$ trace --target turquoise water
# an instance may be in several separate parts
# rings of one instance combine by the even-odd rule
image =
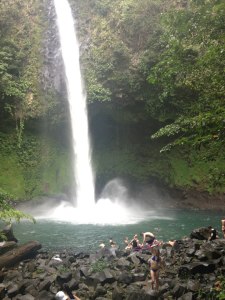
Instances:
[[[135,233],[139,233],[145,231],[150,231],[154,233],[157,239],[165,241],[176,239],[179,239],[185,236],[189,236],[191,231],[198,227],[213,225],[219,232],[220,237],[222,237],[221,228],[221,220],[224,215],[219,212],[215,212],[192,210],[166,210],[158,212],[153,218],[152,216],[136,224],[121,225],[109,226],[111,225],[73,224],[65,222],[50,221],[38,220],[36,224],[28,222],[23,222],[18,224],[14,224],[14,234],[18,239],[20,244],[32,240],[37,240],[42,243],[42,249],[47,250],[63,250],[65,249],[75,251],[94,251],[99,248],[99,244],[103,242],[107,245],[110,238],[112,238],[119,244],[121,248],[124,248],[123,240],[127,235],[130,239]]]

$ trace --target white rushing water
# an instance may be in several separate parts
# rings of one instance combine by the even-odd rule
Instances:
[[[74,158],[74,170],[76,181],[76,198],[73,204],[65,201],[55,201],[51,204],[44,202],[44,206],[41,205],[28,211],[37,219],[50,219],[56,221],[69,222],[75,224],[130,224],[137,223],[146,218],[146,212],[135,207],[131,208],[131,203],[126,194],[126,188],[116,180],[108,183],[103,191],[102,198],[95,203],[94,181],[91,163],[91,157],[89,141],[88,123],[86,101],[82,80],[79,58],[79,44],[77,38],[71,9],[67,0],[54,0],[58,28],[61,46],[62,57],[64,62],[67,89],[73,138]]]
[[[79,58],[79,44],[77,38],[72,14],[71,9],[67,0],[54,0],[61,46],[61,50],[64,63],[67,89],[73,138],[74,158],[74,167],[76,182],[76,200],[78,208],[89,208],[95,204],[94,179],[91,164],[91,158],[89,141],[88,124],[86,101],[86,98],[82,82]]]

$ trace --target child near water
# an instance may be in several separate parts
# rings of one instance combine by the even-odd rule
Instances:
[[[159,248],[156,246],[155,246],[151,248],[152,257],[149,260],[150,269],[151,281],[151,285],[152,289],[154,289],[158,290],[159,286],[159,275],[160,265],[161,261]]]

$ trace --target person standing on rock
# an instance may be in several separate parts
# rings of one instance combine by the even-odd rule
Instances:
[[[222,221],[221,219],[222,227],[223,238],[225,238],[225,219],[223,219]]]
[[[152,289],[154,289],[158,290],[159,288],[159,275],[160,265],[161,261],[159,248],[156,246],[154,247],[152,247],[151,250],[152,255],[150,259],[149,260],[150,271],[151,279],[151,285]]]

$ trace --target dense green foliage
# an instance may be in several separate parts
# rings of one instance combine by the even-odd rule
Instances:
[[[157,50],[156,40],[161,29],[159,19],[161,12],[167,1],[163,1],[145,0],[140,3],[136,1],[125,1],[117,0],[112,2],[111,1],[96,1],[83,1],[79,3],[81,12],[77,15],[81,20],[81,31],[85,25],[86,31],[81,32],[81,37],[87,45],[83,51],[82,60],[84,68],[84,74],[87,82],[88,98],[90,102],[99,101],[112,101],[121,105],[131,105],[133,102],[147,100],[148,94],[147,73]],[[82,19],[86,18],[86,23]],[[88,39],[85,35],[88,34]]]
[[[1,170],[0,179],[1,185],[4,190],[9,191],[21,199],[29,199],[39,195],[45,195],[63,192],[70,193],[71,171],[69,168],[70,162],[70,156],[68,151],[67,153],[62,144],[57,144],[45,137],[39,137],[26,134],[23,139],[19,148],[15,134],[0,134],[0,150]]]
[[[225,164],[224,151],[224,52],[224,29],[225,7],[223,1],[159,1],[147,0],[139,2],[135,1],[108,1],[101,0],[90,2],[83,1],[80,9],[87,14],[81,14],[82,19],[86,18],[88,24],[86,34],[91,33],[82,57],[88,90],[89,102],[109,101],[109,104],[101,104],[101,113],[95,111],[97,118],[101,118],[103,114],[108,116],[109,120],[113,120],[119,129],[115,135],[112,150],[107,149],[106,163],[114,167],[103,168],[107,173],[112,168],[116,174],[126,175],[143,180],[152,176],[160,179],[172,185],[207,190],[223,190],[225,179],[224,168]],[[146,130],[153,139],[165,137],[161,142],[152,144],[149,139],[146,145]],[[162,156],[156,153],[161,145],[161,151],[170,150],[166,155]],[[87,11],[87,6],[95,17],[91,18]],[[146,149],[144,160],[142,147]],[[101,85],[101,96],[97,91]],[[114,132],[111,128],[110,133],[112,137]],[[137,130],[141,123],[141,131]],[[146,162],[150,159],[150,165]],[[161,164],[155,161],[160,160]]]
[[[90,127],[93,145],[93,157],[97,183],[101,185],[116,176],[126,177],[132,180],[145,183],[155,179],[171,186],[215,192],[225,191],[224,118],[224,66],[225,62],[224,40],[225,6],[222,0],[144,0],[140,1],[132,0],[69,0],[77,20],[77,26],[81,48],[81,63],[86,86],[89,109]],[[30,198],[43,194],[51,194],[71,191],[72,171],[70,167],[70,150],[67,105],[63,98],[65,93],[63,84],[61,93],[43,88],[43,69],[48,63],[43,50],[44,36],[49,26],[56,26],[46,12],[48,1],[26,0],[28,1],[8,0],[0,3],[0,152],[1,165],[0,188],[17,195],[17,198]]]
[[[18,141],[20,143],[22,139],[22,135],[24,128],[24,122],[29,119],[43,116],[53,104],[47,97],[47,90],[44,96],[41,86],[41,68],[44,59],[41,54],[43,33],[46,25],[43,21],[42,14],[43,6],[38,1],[32,0],[25,1],[14,0],[0,1],[0,25],[1,29],[0,36],[0,95],[1,127],[5,128],[3,120],[7,120],[9,125],[15,123]]]
[[[18,222],[22,219],[28,219],[34,221],[34,219],[30,216],[20,211],[15,209],[10,203],[10,202],[13,198],[13,196],[9,194],[0,188],[0,220],[5,222],[8,223],[12,222],[14,220]],[[0,234],[0,238],[2,238],[1,233]]]
[[[154,114],[160,115],[165,119],[172,119],[174,122],[159,130],[153,137],[156,138],[164,135],[169,136],[175,136],[175,142],[164,148],[167,149],[172,145],[183,145],[186,143],[194,147],[207,146],[211,148],[215,147],[215,153],[220,147],[224,147],[224,121],[225,87],[224,83],[225,51],[224,31],[225,27],[225,4],[221,1],[192,1],[186,9],[168,13],[163,18],[163,22],[165,30],[161,38],[165,46],[159,57],[159,61],[151,71],[149,78],[150,83],[158,85],[159,94],[158,98],[160,101],[155,105],[156,98],[150,103]],[[172,110],[173,116],[170,115]]]

